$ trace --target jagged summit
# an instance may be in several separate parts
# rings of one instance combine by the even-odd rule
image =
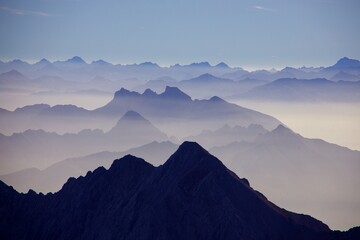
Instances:
[[[22,113],[32,113],[30,112],[34,113],[38,113],[45,109],[49,109],[51,106],[47,104],[35,104],[33,105],[28,105],[23,107],[17,108],[16,107],[15,112]]]
[[[123,239],[247,239],[261,240],[266,239],[320,240],[331,239],[348,240],[341,232],[333,232],[326,225],[310,216],[292,213],[278,207],[250,187],[247,180],[239,178],[222,164],[218,159],[211,155],[198,144],[194,142],[184,142],[163,166],[155,167],[140,158],[129,155],[115,161],[108,170],[101,167],[83,177],[69,179],[62,189],[54,194],[43,195],[34,193],[20,194],[0,181],[0,194],[2,201],[0,208],[3,218],[0,219],[0,236],[4,239],[47,239],[56,235],[57,239],[91,239],[97,236],[106,236],[106,238]],[[359,230],[353,235],[358,238]]]
[[[166,86],[166,88],[164,92],[159,95],[160,97],[167,98],[173,100],[180,100],[191,101],[191,97],[186,94],[179,89],[180,88],[174,87]]]
[[[124,88],[121,88],[121,89],[115,92],[114,97],[114,98],[123,97],[137,96],[141,96],[140,95],[138,92],[130,91]]]
[[[189,65],[187,66],[194,67],[210,67],[212,66],[208,63],[210,62],[208,62],[204,61],[206,62],[192,63]]]
[[[144,63],[140,63],[139,66],[148,67],[159,67],[159,65],[155,63],[151,62],[142,62]]]
[[[275,142],[276,141],[283,142],[281,143],[289,145],[293,146],[296,146],[296,144],[299,144],[303,142],[303,138],[298,134],[294,132],[293,131],[282,124],[279,124],[276,128],[271,131],[267,133],[263,136],[259,136],[259,138],[263,139],[263,140]],[[296,143],[295,145],[293,144]]]

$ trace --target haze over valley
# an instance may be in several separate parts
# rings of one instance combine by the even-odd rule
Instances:
[[[360,240],[360,30],[360,2],[356,0],[341,0],[266,1],[262,0],[224,1],[145,1],[88,0],[84,1],[5,0],[0,3],[0,239],[47,239],[66,240],[70,239],[131,240],[166,239],[313,240]]]
[[[360,221],[355,209],[360,208],[360,198],[356,186],[360,183],[360,179],[357,173],[360,169],[359,137],[359,79],[329,80],[324,78],[346,72],[357,75],[360,71],[359,61],[344,57],[331,67],[299,69],[287,68],[280,71],[246,71],[240,68],[232,68],[223,63],[213,66],[207,63],[200,63],[164,68],[152,63],[119,66],[100,61],[87,64],[78,56],[65,61],[50,62],[44,59],[34,65],[19,61],[2,63],[1,68],[4,73],[0,74],[2,98],[7,99],[4,103],[18,105],[14,108],[2,109],[0,113],[1,180],[22,192],[32,190],[45,193],[59,191],[68,178],[83,176],[101,166],[109,168],[114,159],[130,154],[146,159],[155,166],[162,165],[183,141],[196,141],[220,159],[226,166],[237,174],[250,180],[255,188],[266,194],[272,201],[293,211],[306,213],[321,219],[335,229],[346,229]],[[48,104],[57,99],[63,99],[71,104]],[[19,105],[22,96],[26,96],[26,106]],[[76,95],[88,100],[86,108]],[[308,139],[309,136],[326,140]],[[293,187],[301,184],[301,189]],[[51,72],[56,66],[57,72]],[[334,178],[335,174],[342,178]]]

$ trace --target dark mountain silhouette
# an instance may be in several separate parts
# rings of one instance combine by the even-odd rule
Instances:
[[[106,132],[99,130],[83,130],[78,133],[65,134],[61,135],[54,132],[47,132],[43,130],[30,130],[20,133],[16,133],[10,136],[0,135],[0,156],[2,168],[0,173],[4,174],[30,167],[45,168],[52,164],[70,157],[75,157],[82,156],[102,151],[122,151],[149,143],[156,140],[161,141],[167,140],[167,136],[139,114],[130,110],[122,117],[110,131]],[[38,105],[37,109],[41,109],[47,105]],[[35,109],[27,109],[29,113]]]
[[[358,94],[360,90],[360,81],[356,82],[342,81],[335,82],[324,79],[309,79],[283,78],[255,88],[246,93],[235,96],[233,98],[260,100],[269,100],[292,101],[335,101],[339,102],[358,101],[360,100],[360,95]]]
[[[101,166],[107,169],[110,167],[114,160],[129,154],[143,158],[146,158],[148,162],[155,166],[162,164],[174,153],[178,146],[169,141],[163,142],[154,141],[148,144],[138,147],[130,149],[124,152],[114,152],[104,151],[86,156],[66,159],[56,163],[42,170],[35,168],[28,168],[9,174],[0,176],[0,179],[7,184],[10,185],[20,192],[27,192],[31,189],[41,193],[55,192],[59,191],[69,177],[74,177],[85,176],[88,171],[92,171]]]
[[[278,207],[271,203],[261,194],[253,190],[246,179],[241,179],[225,167],[221,162],[195,143],[184,142],[164,165],[156,168],[139,158],[128,155],[114,162],[109,170],[99,168],[78,179],[70,178],[60,191],[54,194],[40,195],[30,191],[26,194],[21,194],[0,182],[0,193],[1,205],[0,234],[2,239],[123,239],[288,239],[318,239],[346,239],[347,235],[358,238],[360,229],[354,229],[347,233],[333,232],[324,224],[310,216],[292,213]]]
[[[305,138],[280,124],[275,130],[260,135],[253,141],[241,141],[222,146],[215,147],[209,150],[213,154],[223,160],[225,164],[235,172],[251,180],[256,187],[278,204],[295,211],[310,213],[338,229],[342,229],[350,223],[354,224],[360,221],[359,215],[353,214],[354,209],[360,208],[360,203],[352,199],[360,199],[360,193],[356,190],[360,182],[360,177],[357,173],[360,169],[360,152],[326,142],[322,140]],[[307,196],[301,203],[297,200],[302,196]],[[293,187],[301,185],[301,189]]]

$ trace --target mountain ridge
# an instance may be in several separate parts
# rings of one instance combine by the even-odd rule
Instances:
[[[109,170],[99,168],[83,177],[69,179],[60,191],[54,194],[43,195],[30,191],[26,194],[20,194],[0,181],[0,197],[3,203],[0,207],[4,217],[0,221],[0,236],[5,239],[46,238],[50,236],[60,239],[88,239],[95,236],[99,239],[119,238],[124,239],[146,239],[150,238],[193,239],[205,238],[210,239],[228,238],[247,239],[320,239],[346,239],[344,234],[332,231],[324,224],[309,216],[289,212],[274,205],[226,168],[218,159],[211,155],[198,144],[185,141],[164,165],[156,168],[139,158],[129,155],[119,160],[114,161]],[[359,236],[359,229],[355,229],[354,236]],[[33,215],[42,217],[33,220]],[[11,213],[15,218],[9,218]]]

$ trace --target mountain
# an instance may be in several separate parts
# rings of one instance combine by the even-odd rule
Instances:
[[[3,216],[0,221],[0,233],[2,239],[46,239],[50,238],[65,239],[226,239],[319,239],[346,239],[346,233],[332,232],[326,225],[310,216],[289,212],[276,206],[270,202],[260,193],[252,189],[246,179],[241,179],[223,165],[218,159],[211,155],[196,143],[184,142],[164,165],[156,168],[139,158],[128,155],[114,162],[109,170],[99,168],[83,177],[69,179],[60,191],[54,194],[41,195],[30,191],[26,194],[20,194],[7,185],[0,183],[1,212]],[[353,229],[351,234],[357,238],[359,237],[359,229]]]
[[[146,67],[154,67],[159,68],[159,67],[156,63],[148,62],[142,62],[144,63],[140,63],[139,66]]]
[[[197,63],[193,63],[189,65],[186,66],[190,67],[211,67],[211,65],[207,62],[201,62]]]
[[[145,90],[143,94],[123,88],[115,92],[113,99],[102,107],[93,110],[89,110],[71,105],[57,105],[47,108],[37,114],[28,114],[9,111],[0,113],[0,131],[5,134],[10,135],[16,132],[20,132],[30,129],[43,129],[47,131],[54,131],[60,133],[72,132],[77,132],[83,129],[96,129],[98,128],[106,130],[128,111],[135,111],[142,115],[147,117],[150,121],[156,125],[165,127],[162,129],[170,135],[180,138],[201,132],[202,130],[219,128],[225,124],[234,125],[247,126],[251,124],[258,124],[263,126],[268,129],[271,129],[278,125],[280,122],[274,118],[258,112],[223,101],[203,100],[192,100],[190,96],[185,93],[178,88],[167,86],[164,92],[158,94],[150,90]],[[33,107],[27,106],[28,110]]]
[[[342,71],[340,71],[334,75],[330,80],[335,81],[360,81],[360,76],[358,76]]]
[[[14,87],[19,87],[17,86],[23,87],[27,87],[25,86],[29,85],[29,79],[17,70],[13,70],[0,74],[0,89],[4,89],[5,90],[10,89],[8,88],[14,89]]]
[[[358,94],[360,90],[360,81],[356,82],[341,81],[335,82],[324,79],[309,79],[283,78],[252,89],[246,93],[231,97],[233,98],[259,100],[297,101],[306,101],[304,102],[318,101],[353,102],[360,101],[360,95]]]
[[[144,84],[139,86],[135,89],[139,91],[143,91],[148,88],[156,91],[164,89],[166,86],[170,86],[177,87],[188,93],[190,95],[200,99],[203,98],[208,98],[218,94],[221,97],[226,97],[235,94],[243,93],[257,86],[267,83],[263,81],[248,79],[241,81],[235,81],[230,79],[218,77],[208,73],[206,73],[196,77],[184,80],[179,81],[157,80],[151,80]]]
[[[103,166],[107,169],[110,167],[114,160],[129,154],[147,159],[150,164],[157,166],[164,163],[176,149],[178,146],[168,141],[164,142],[159,142],[155,141],[148,144],[121,152],[114,152],[104,151],[92,154],[86,156],[66,159],[56,163],[42,170],[35,168],[28,168],[13,173],[0,176],[0,180],[13,187],[20,192],[27,192],[31,189],[41,193],[55,192],[59,191],[69,177],[74,177],[85,176],[88,171],[92,171],[99,167]]]
[[[97,66],[112,66],[112,64],[101,59],[94,61],[90,64]]]
[[[34,64],[34,67],[35,65],[37,69],[41,69],[52,64],[51,62],[44,58]]]
[[[134,143],[141,144],[147,143],[151,141],[158,140],[166,140],[167,136],[157,128],[149,121],[143,117],[139,113],[132,111],[127,111],[124,115],[117,123],[107,134],[108,136],[118,138],[121,136],[125,141],[121,144],[129,147],[134,146]]]
[[[270,129],[278,125],[279,121],[267,115],[229,103],[225,101],[214,101],[214,99],[204,100],[193,100],[186,94],[176,87],[166,87],[165,91],[160,94],[156,94],[152,91],[148,90],[141,94],[137,92],[122,89],[116,92],[113,99],[109,103],[102,107],[94,110],[95,114],[103,116],[115,117],[129,110],[133,110],[149,118],[154,124],[161,125],[164,131],[171,135],[179,137],[184,137],[194,133],[194,131],[199,131],[211,128],[219,128],[225,124],[247,126],[251,124],[258,124]]]
[[[228,125],[224,125],[224,126],[218,129],[213,131],[209,130],[202,131],[199,135],[187,137],[184,139],[197,142],[208,149],[213,147],[226,145],[238,141],[254,141],[260,134],[264,134],[269,132],[260,125],[256,125],[252,124],[247,127],[236,126],[232,127]]]
[[[220,63],[215,66],[215,67],[226,68],[230,68],[226,63],[222,62],[220,62]]]
[[[19,133],[15,133],[10,136],[0,135],[0,156],[2,168],[0,174],[5,174],[23,169],[36,167],[41,169],[62,160],[72,157],[78,157],[102,151],[123,151],[127,149],[139,146],[155,141],[162,141],[167,140],[167,136],[147,120],[137,113],[130,111],[125,114],[110,131],[106,132],[99,130],[83,130],[77,133],[69,133],[61,135],[54,132],[47,132],[43,130],[29,130]],[[43,114],[42,108],[49,109],[45,106],[39,104],[38,108]],[[21,109],[27,112],[34,111],[34,109]]]
[[[74,56],[73,58],[67,60],[66,63],[77,64],[86,64],[86,63],[82,58],[78,56]]]
[[[344,69],[342,68],[360,68],[360,61],[358,60],[352,59],[346,58],[348,57],[344,57],[340,59],[330,68]]]
[[[360,202],[354,199],[360,199],[360,194],[356,187],[360,184],[360,177],[357,173],[360,169],[360,152],[351,150],[322,140],[305,138],[282,125],[267,133],[258,135],[255,140],[234,142],[228,145],[215,147],[208,150],[213,154],[223,160],[225,164],[235,172],[251,180],[256,188],[265,194],[276,203],[294,211],[309,213],[325,221],[334,228],[341,229],[360,222],[360,216],[354,210],[360,208]],[[299,198],[306,196],[300,203]],[[293,186],[301,186],[299,189]]]
[[[352,59],[345,57],[344,57],[339,60],[333,65],[325,68],[320,71],[320,73],[326,76],[330,79],[331,78],[336,78],[336,74],[337,75],[341,72],[342,75],[348,74],[350,75],[359,76],[360,74],[360,61],[358,60]],[[360,79],[356,78],[355,80],[356,82]],[[342,80],[347,80],[345,79],[339,79]]]

